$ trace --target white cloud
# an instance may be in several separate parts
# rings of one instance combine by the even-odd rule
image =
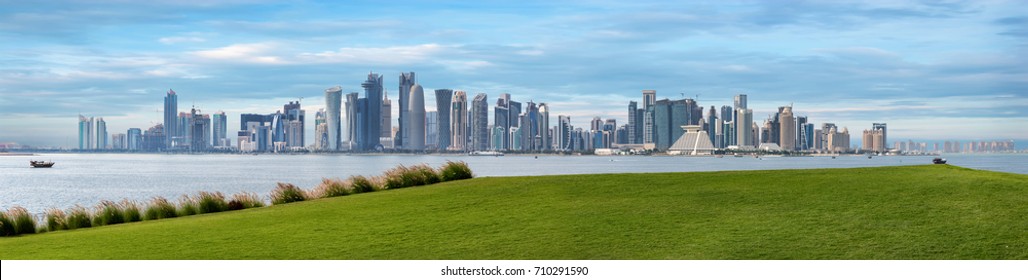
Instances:
[[[316,53],[302,53],[297,57],[305,62],[324,63],[372,64],[406,65],[425,61],[434,56],[447,51],[449,47],[436,44],[420,44],[422,45],[379,47],[364,48],[354,47],[341,48],[337,51],[328,51]]]
[[[214,49],[192,52],[191,54],[202,58],[233,61],[246,63],[273,64],[286,63],[280,57],[269,54],[276,50],[276,44],[272,43],[252,43],[250,44],[236,44]]]

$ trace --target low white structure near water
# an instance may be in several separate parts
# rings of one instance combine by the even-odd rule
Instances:
[[[716,149],[710,139],[709,134],[698,125],[687,125],[682,127],[686,132],[668,149],[668,153],[674,155],[711,155]]]

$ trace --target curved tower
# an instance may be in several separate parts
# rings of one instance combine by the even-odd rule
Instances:
[[[327,120],[326,119],[328,137],[327,142],[324,144],[328,150],[339,150],[341,130],[340,122],[341,120],[340,111],[342,96],[342,89],[339,85],[325,90],[325,96]]]
[[[408,104],[408,110],[407,115],[409,119],[409,128],[406,130],[410,133],[404,137],[409,139],[409,144],[405,143],[404,148],[412,150],[425,150],[425,134],[426,116],[424,102],[424,94],[422,86],[419,84],[414,84],[411,88],[409,98],[407,98]]]

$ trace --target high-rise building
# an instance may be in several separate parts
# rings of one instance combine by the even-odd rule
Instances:
[[[114,150],[125,150],[126,148],[126,138],[127,140],[126,134],[122,133],[116,133],[111,135],[111,148]]]
[[[229,147],[230,145],[227,136],[227,117],[224,111],[219,111],[212,116],[212,134],[213,138],[212,141],[214,147]]]
[[[834,125],[832,125],[826,134],[827,145],[826,149],[832,152],[844,152],[849,150],[850,140],[850,136],[847,128],[844,127],[840,133]]]
[[[503,127],[494,125],[489,128],[491,132],[489,149],[498,151],[500,150],[504,150],[503,143],[503,139],[508,138],[504,135],[508,133]]]
[[[172,138],[172,146],[167,147],[170,149],[184,149],[188,150],[191,143],[192,136],[191,132],[192,122],[192,115],[188,112],[179,112],[178,117],[177,130],[174,136],[168,136]]]
[[[190,112],[191,117],[189,118],[191,121],[189,128],[191,138],[189,147],[191,151],[204,151],[210,148],[211,130],[211,120],[209,115],[202,115],[199,110],[192,108]]]
[[[397,148],[405,147],[409,141],[408,131],[410,130],[409,107],[409,103],[410,89],[417,83],[415,72],[406,72],[399,75],[399,93],[398,124],[399,128],[397,137]]]
[[[642,138],[644,144],[654,143],[655,126],[654,119],[654,113],[653,107],[656,101],[656,90],[642,90],[643,98],[643,125],[642,129],[643,133]]]
[[[95,140],[96,140],[94,128],[94,120],[92,117],[86,118],[85,116],[79,115],[79,150],[90,150],[95,149]]]
[[[426,131],[426,113],[424,99],[424,92],[421,84],[414,84],[409,91],[409,95],[407,99],[408,103],[408,109],[407,116],[409,120],[408,124],[409,128],[405,136],[408,140],[403,147],[406,149],[416,151],[422,151],[425,149]]]
[[[134,151],[142,149],[142,130],[139,128],[130,128],[127,132],[127,149]]]
[[[458,151],[465,151],[467,146],[468,130],[468,113],[466,92],[458,90],[454,92],[454,93],[450,109],[451,119],[450,124],[451,141],[449,146],[449,150]]]
[[[430,149],[434,150],[438,149],[439,145],[439,127],[440,129],[439,120],[439,116],[440,114],[436,111],[428,111],[425,113],[426,127],[425,125],[426,136],[425,143],[426,149]]]
[[[882,135],[882,143],[881,147],[880,152],[885,152],[883,151],[888,150],[887,143],[888,138],[887,137],[887,124],[885,123],[873,123],[873,129],[876,130],[880,130]]]
[[[502,128],[505,133],[500,134],[500,139],[494,141],[494,142],[498,141],[502,144],[497,150],[505,150],[510,149],[510,137],[509,132],[511,127],[515,127],[519,126],[517,118],[520,110],[513,110],[511,96],[507,93],[502,93],[497,100],[496,104],[493,109],[494,111],[494,122],[493,126]]]
[[[734,97],[734,108],[737,109],[747,109],[747,95],[745,94],[739,94]]]
[[[381,125],[380,123],[381,130],[379,136],[381,138],[393,138],[392,127],[391,110],[392,112],[391,100],[388,99],[388,92],[384,90],[381,111]],[[398,143],[394,142],[393,144],[396,148]]]
[[[782,149],[788,151],[792,151],[796,150],[796,121],[792,111],[792,106],[786,106],[779,115],[780,135],[779,144]]]
[[[156,124],[154,127],[148,128],[142,136],[142,150],[149,151],[162,151],[167,149],[166,143],[166,139],[168,138],[165,134],[165,130],[163,124]]]
[[[734,113],[734,111],[732,106],[723,105],[720,110],[720,120],[721,118],[723,122],[729,122],[733,121]]]
[[[357,109],[359,101],[359,95],[357,92],[353,92],[346,95],[345,111],[345,119],[341,120],[347,125],[343,128],[344,133],[340,135],[340,144],[339,149],[356,149],[355,145],[357,141],[357,131],[360,127],[360,123],[358,119]],[[331,124],[330,126],[330,132],[331,130]]]
[[[162,133],[166,138],[164,147],[171,147],[173,142],[173,137],[177,137],[179,129],[178,127],[177,95],[173,90],[169,89],[164,99],[164,124]]]
[[[317,111],[315,115],[315,120],[314,149],[317,150],[329,150],[329,136],[326,111],[322,108]]]
[[[735,125],[737,129],[736,133],[737,137],[736,145],[742,149],[750,148],[754,148],[757,142],[753,141],[754,134],[751,125],[753,123],[752,118],[753,110],[751,109],[741,108],[737,107]],[[745,95],[743,95],[743,105],[745,102]]]
[[[106,123],[102,117],[96,118],[96,132],[95,149],[99,150],[103,150],[107,149],[107,144],[108,135],[106,127]]]
[[[381,113],[383,89],[383,79],[381,75],[373,73],[369,73],[367,80],[362,83],[362,87],[365,91],[364,104],[358,99],[358,118],[360,119],[359,128],[357,132],[361,139],[358,139],[359,143],[357,148],[358,150],[367,151],[375,150],[380,143],[381,128]]]
[[[450,117],[451,115],[450,108],[453,96],[453,90],[449,89],[437,89],[433,92],[435,93],[437,118],[435,130],[436,132],[436,137],[433,142],[435,143],[438,150],[444,150],[450,146],[450,140],[452,136],[450,130]]]
[[[327,142],[323,145],[328,150],[339,150],[341,147],[341,142],[344,140],[349,141],[348,137],[343,137],[342,133],[344,132],[341,128],[341,113],[342,89],[339,85],[325,90],[326,114],[326,120]],[[351,105],[347,105],[348,113]],[[348,126],[347,129],[351,129],[353,127]]]
[[[716,136],[715,132],[718,118],[717,117],[717,112],[714,106],[711,106],[707,115],[707,119],[705,131],[707,132],[709,139],[712,145],[716,142]]]
[[[488,108],[487,95],[484,93],[479,93],[473,100],[471,106],[471,117],[469,121],[471,124],[471,129],[472,145],[471,150],[478,151],[483,151],[489,148]]]
[[[549,124],[549,107],[547,103],[539,103],[538,107],[539,113],[538,130],[539,128],[539,138],[541,139],[540,146],[536,149],[539,150],[546,151],[552,149],[552,145]]]
[[[305,131],[305,110],[303,110],[299,101],[294,102],[290,102],[284,105],[283,110],[284,115],[282,120],[285,132],[284,141],[288,147],[303,147],[305,144],[304,129]],[[291,127],[295,125],[300,127],[296,129]]]
[[[626,129],[627,131],[627,135],[628,141],[625,143],[635,144],[636,134],[637,134],[636,127],[636,123],[642,120],[638,120],[637,117],[636,111],[638,111],[638,106],[636,101],[630,101],[628,107],[628,121]]]
[[[570,151],[574,149],[573,141],[572,137],[573,129],[570,123],[570,116],[558,115],[558,123],[555,129],[555,135],[557,136],[556,149],[558,151]]]

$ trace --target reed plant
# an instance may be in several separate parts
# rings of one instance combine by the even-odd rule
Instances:
[[[197,214],[213,213],[227,211],[229,207],[224,195],[219,192],[207,192],[201,191],[197,196],[192,199],[195,203],[197,207]]]
[[[426,164],[420,164],[410,167],[411,171],[416,177],[419,180],[417,186],[434,184],[441,182],[440,175],[433,168]]]
[[[163,197],[156,197],[151,200],[144,213],[144,218],[147,220],[152,220],[169,218],[173,218],[178,216],[176,206]]]
[[[50,231],[54,231],[63,230],[67,229],[66,215],[64,211],[56,208],[52,208],[46,212],[46,228]]]
[[[66,219],[66,228],[69,229],[88,228],[92,226],[90,211],[85,208],[77,205],[69,210]]]
[[[198,214],[198,209],[197,202],[191,197],[187,195],[182,195],[179,200],[178,216],[187,216],[194,215]]]
[[[124,214],[124,220],[126,223],[133,222],[137,222],[142,220],[141,212],[137,203],[128,199],[124,199],[120,204]]]
[[[118,204],[114,202],[105,200],[100,202],[93,217],[92,225],[97,226],[119,224],[124,222],[124,212]]]
[[[324,198],[342,196],[350,195],[353,189],[340,179],[336,178],[331,179],[327,178],[323,178],[321,183],[312,191],[311,196],[318,198]]]
[[[441,181],[449,181],[458,180],[469,179],[473,178],[473,174],[469,166],[465,162],[461,161],[456,162],[448,161],[440,168],[439,173]]]
[[[378,185],[374,183],[366,177],[359,175],[355,175],[350,177],[349,177],[348,181],[351,188],[353,194],[372,192],[376,191]]]
[[[278,182],[276,188],[272,191],[271,196],[271,201],[273,205],[281,204],[304,201],[307,200],[307,195],[305,191],[301,189],[290,183],[286,183]]]
[[[238,210],[250,208],[264,207],[265,206],[264,202],[258,195],[253,193],[244,192],[234,194],[232,198],[228,204],[229,210]]]
[[[8,214],[4,212],[0,212],[0,236],[11,236],[16,235],[13,218],[12,219],[6,215]]]

